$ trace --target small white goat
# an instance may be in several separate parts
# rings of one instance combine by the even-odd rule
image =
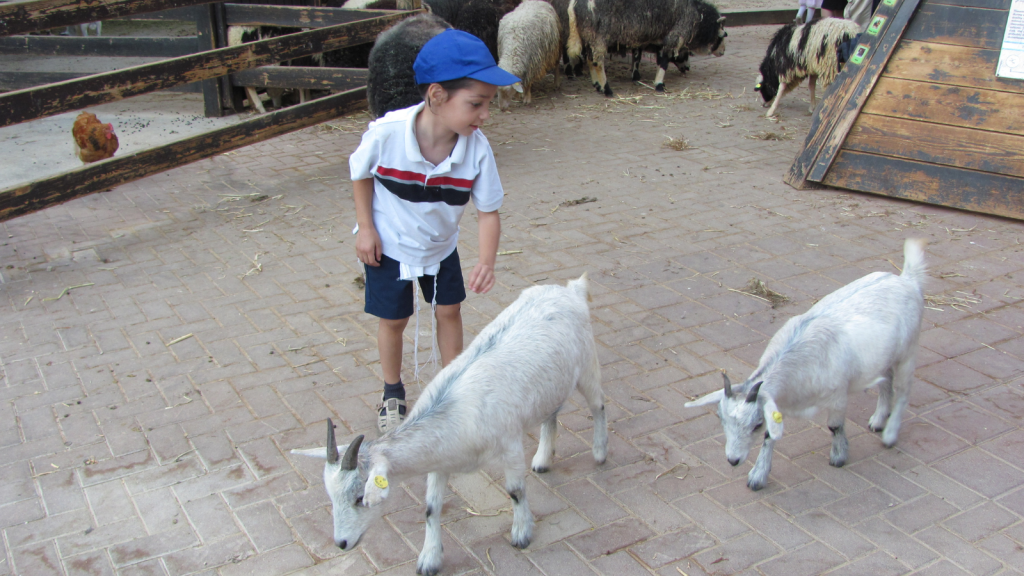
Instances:
[[[324,471],[325,486],[333,504],[334,542],[345,551],[354,548],[371,523],[377,519],[392,482],[427,472],[425,543],[417,562],[417,574],[436,575],[442,564],[440,517],[449,474],[473,472],[492,460],[504,464],[506,488],[513,501],[512,545],[524,549],[531,541],[534,521],[525,492],[524,432],[529,428],[541,425],[539,447],[532,461],[532,470],[545,473],[551,465],[557,431],[557,413],[575,387],[587,400],[594,422],[593,458],[603,464],[607,453],[607,431],[599,364],[589,316],[586,274],[566,287],[550,285],[528,288],[475,338],[471,345],[431,381],[403,423],[376,440],[364,442],[360,435],[348,446],[339,462],[332,422],[328,420],[327,447],[292,451],[299,454],[328,458]]]
[[[844,426],[849,392],[878,386],[879,394],[876,410],[868,422],[872,431],[882,431],[883,445],[891,448],[896,442],[903,414],[908,401],[923,310],[922,283],[925,277],[923,240],[907,239],[904,248],[904,268],[900,276],[876,271],[826,296],[805,313],[790,319],[772,338],[760,360],[758,367],[736,391],[723,372],[724,388],[684,405],[693,407],[716,403],[725,434],[727,459],[734,467],[746,459],[756,431],[766,424],[763,447],[748,477],[748,486],[755,491],[765,487],[770,469],[773,445],[783,434],[783,415],[809,418],[819,409],[828,409],[827,424],[833,435],[829,464],[840,468],[847,462],[848,446]]]

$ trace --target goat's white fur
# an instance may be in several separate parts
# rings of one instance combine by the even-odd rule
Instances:
[[[335,543],[345,550],[354,546],[377,516],[393,482],[428,472],[425,542],[416,567],[419,574],[436,574],[442,563],[440,516],[449,473],[470,473],[495,460],[504,464],[506,489],[513,499],[512,545],[522,548],[530,543],[534,521],[525,495],[525,459],[523,441],[526,429],[541,425],[540,443],[531,465],[536,472],[546,472],[551,465],[557,431],[557,413],[575,387],[579,389],[589,405],[594,421],[593,459],[602,464],[607,455],[607,430],[598,360],[589,316],[586,275],[563,286],[547,285],[528,288],[475,338],[471,345],[431,381],[402,424],[375,441],[363,443],[354,469],[344,470],[342,464],[328,462],[324,471],[324,482],[333,504]],[[299,454],[324,457],[335,447],[291,451]]]
[[[837,467],[845,464],[848,454],[847,441],[843,427],[849,393],[878,385],[879,395],[876,410],[868,422],[872,431],[882,431],[883,445],[891,448],[896,442],[903,414],[908,402],[923,309],[922,283],[926,275],[922,240],[908,239],[904,247],[904,268],[900,276],[876,271],[828,295],[803,314],[790,319],[771,339],[756,369],[741,386],[731,389],[728,378],[725,387],[684,405],[690,407],[717,403],[726,438],[726,458],[734,466],[746,459],[756,430],[766,423],[767,431],[757,462],[748,475],[748,486],[756,491],[765,486],[770,469],[773,445],[783,434],[782,416],[808,418],[821,408],[828,411],[827,424],[834,435],[829,463]]]

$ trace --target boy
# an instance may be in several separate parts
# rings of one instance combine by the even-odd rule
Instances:
[[[399,426],[406,414],[405,392],[401,377],[403,333],[414,310],[415,292],[411,281],[417,280],[426,300],[436,307],[437,338],[444,367],[462,351],[463,339],[460,304],[466,295],[457,248],[459,222],[470,198],[479,212],[479,260],[469,276],[469,288],[478,293],[488,292],[494,284],[494,266],[500,233],[499,210],[504,195],[489,142],[478,129],[489,116],[488,107],[499,86],[515,84],[520,79],[499,68],[483,42],[467,33],[449,28],[425,43],[414,63],[415,78],[425,102],[390,113],[371,123],[360,145],[349,161],[357,216],[356,250],[366,272],[365,311],[379,318],[378,345],[385,387],[378,411],[378,428],[382,433]]]

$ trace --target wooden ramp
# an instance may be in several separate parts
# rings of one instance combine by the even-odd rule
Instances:
[[[997,78],[995,72],[1011,0],[890,0],[881,4],[875,14],[877,33],[862,35],[862,62],[851,61],[826,93],[803,148],[786,177],[786,182],[800,189],[818,184],[895,197],[1024,220],[1024,81]]]

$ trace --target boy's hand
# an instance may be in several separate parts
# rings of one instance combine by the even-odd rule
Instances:
[[[366,228],[360,227],[356,237],[356,249],[358,259],[365,264],[374,267],[379,267],[382,254],[382,246],[379,235],[374,228]]]
[[[495,279],[493,266],[488,265],[481,262],[476,265],[470,274],[468,287],[474,292],[482,294],[487,292],[495,285]]]

